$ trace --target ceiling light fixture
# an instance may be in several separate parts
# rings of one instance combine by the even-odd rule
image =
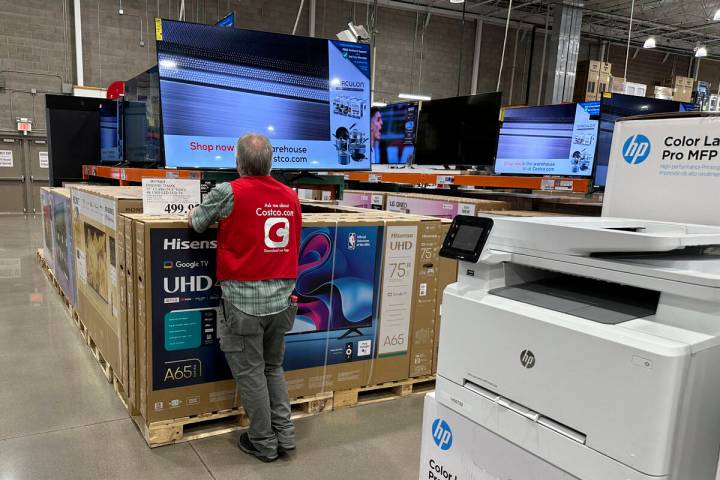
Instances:
[[[376,101],[378,102],[372,102],[371,106],[374,107],[386,107],[388,103],[384,102]]]
[[[426,101],[430,101],[432,97],[425,95],[419,95],[413,94],[401,93],[397,96],[402,99],[413,100]]]
[[[695,57],[701,58],[703,57],[707,57],[708,53],[707,48],[704,46],[698,46],[695,52]]]
[[[656,48],[656,41],[654,37],[648,37],[644,43],[643,48],[648,49]]]
[[[713,21],[720,21],[720,9],[716,10],[713,17]]]
[[[460,4],[465,2],[465,0],[450,0],[450,3],[455,4]]]

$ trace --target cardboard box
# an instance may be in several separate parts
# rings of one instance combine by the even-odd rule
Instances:
[[[299,298],[299,312],[294,327],[286,336],[285,370],[290,396],[294,398],[326,391],[346,390],[368,384],[408,378],[411,333],[420,219],[379,218],[383,211],[368,215],[304,214],[300,274],[295,291]],[[235,387],[217,339],[217,322],[222,321],[221,294],[215,283],[215,263],[216,229],[211,229],[201,235],[191,232],[183,218],[127,215],[125,232],[130,220],[135,241],[125,240],[126,249],[133,244],[135,265],[125,267],[134,269],[136,316],[128,309],[127,319],[135,325],[135,405],[145,420],[151,422],[224,409],[239,405]],[[134,294],[129,284],[126,290],[128,297]]]
[[[350,206],[378,210],[385,210],[386,192],[365,191],[355,190],[343,190],[343,197],[339,202],[340,205]]]
[[[579,62],[576,70],[577,74],[575,85],[574,97],[575,101],[595,101],[600,100],[602,93],[608,90],[611,72],[611,64],[594,60]]]
[[[647,85],[633,82],[625,82],[625,94],[630,95],[645,97],[647,92]]]
[[[431,216],[441,218],[451,219],[458,215],[477,215],[483,212],[506,210],[510,209],[509,202],[490,200],[423,194],[412,194],[388,193],[386,202],[388,211]]]
[[[419,480],[457,480],[472,479],[483,480],[512,479],[577,480],[577,478],[561,470],[535,455],[503,438],[444,405],[435,398],[441,399],[442,391],[426,394],[424,402]],[[495,413],[499,425],[503,426],[503,414]],[[531,443],[541,441],[529,435]],[[505,415],[516,415],[514,412]]]
[[[672,100],[673,96],[673,91],[672,87],[654,86],[654,97],[659,99]]]
[[[72,218],[72,204],[69,189],[65,188],[51,188],[52,226],[54,273],[59,286],[73,307],[77,306],[77,298]]]
[[[439,253],[448,227],[438,221],[433,222],[427,221],[421,223],[418,238],[418,255],[415,285],[415,297],[413,303],[413,314],[410,343],[410,377],[418,377],[432,374],[432,368],[435,346],[435,330],[437,326],[439,315],[437,300],[441,265]]]
[[[458,264],[457,260],[447,258],[443,257],[439,257],[439,271],[437,293],[436,303],[437,307],[437,313],[434,334],[434,347],[432,367],[432,373],[437,373],[437,368],[438,350],[439,344],[440,326],[442,319],[442,304],[444,291],[447,286],[457,281],[458,271]],[[442,231],[443,240],[450,228],[451,222],[443,222]]]
[[[73,208],[73,231],[76,263],[78,314],[88,329],[92,339],[125,388],[128,379],[127,362],[123,357],[126,351],[127,339],[127,329],[121,317],[121,305],[126,301],[120,290],[119,271],[120,253],[118,243],[118,235],[123,233],[119,228],[119,216],[124,213],[142,212],[142,187],[120,187],[75,185],[70,188]]]
[[[40,190],[40,195],[43,230],[43,256],[49,268],[54,272],[55,268],[54,264],[53,251],[52,229],[53,227],[52,202],[51,196],[52,188],[50,187],[42,187]]]
[[[617,93],[622,94],[626,93],[626,79],[621,77],[611,77],[610,80],[609,91],[613,93]]]
[[[673,100],[681,102],[692,102],[692,97],[693,91],[692,87],[682,87],[676,86],[673,91]]]

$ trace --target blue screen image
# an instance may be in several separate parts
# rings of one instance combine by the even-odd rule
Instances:
[[[163,20],[163,40],[158,42],[158,64],[160,76],[160,95],[166,167],[235,168],[235,147],[238,138],[247,133],[261,133],[269,138],[273,146],[273,168],[299,170],[370,169],[370,90],[369,49],[368,45]]]
[[[599,102],[588,102],[545,106],[505,109],[502,127],[500,131],[495,169],[496,173],[509,174],[592,176],[598,133]]]

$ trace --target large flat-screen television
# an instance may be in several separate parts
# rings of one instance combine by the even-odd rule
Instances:
[[[595,186],[605,186],[607,177],[608,167],[615,121],[624,117],[657,113],[664,113],[691,110],[693,107],[685,103],[669,100],[620,94],[605,94],[601,101],[600,110],[600,121],[598,147],[596,161]]]
[[[101,106],[99,115],[100,129],[100,160],[104,163],[117,163],[122,161],[124,156],[123,129],[123,101],[111,101],[109,100]]]
[[[588,102],[505,109],[499,136],[495,172],[501,174],[556,175],[588,177],[592,175],[597,143],[600,102]]]
[[[273,144],[273,167],[277,169],[300,170],[345,170],[370,168],[370,53],[368,45],[272,33],[162,20],[162,38],[157,44],[163,136],[166,167],[235,168],[235,148],[238,137],[251,132],[263,133]]]
[[[488,93],[427,101],[422,103],[419,115],[414,164],[423,165],[444,165],[493,167],[494,163],[498,137],[500,109],[502,96],[500,92]]]
[[[391,104],[384,107],[372,107],[371,112],[371,158],[373,164],[403,165],[412,163],[415,150],[415,143],[419,106],[417,102]]]
[[[163,154],[161,132],[158,68],[154,67],[125,82],[125,95],[123,109],[123,126],[124,160],[131,164],[163,164]]]

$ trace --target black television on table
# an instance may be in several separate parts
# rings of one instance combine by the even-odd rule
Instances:
[[[109,100],[101,106],[99,114],[100,141],[100,161],[103,163],[118,163],[123,161],[124,155],[123,130],[123,100],[117,101]]]
[[[371,108],[371,158],[373,164],[405,165],[412,163],[414,155],[419,106],[418,102],[406,102]]]
[[[685,103],[669,100],[635,96],[631,95],[606,93],[601,100],[600,109],[600,121],[596,161],[595,186],[605,187],[607,177],[610,153],[615,122],[621,118],[631,116],[692,110],[693,106]]]
[[[588,102],[505,109],[499,136],[495,172],[499,174],[555,175],[588,177],[592,175],[597,143],[600,103],[596,102]]]
[[[263,133],[273,144],[273,168],[292,170],[370,170],[370,50],[368,45],[331,40],[162,20],[162,31],[157,45],[164,152],[166,167],[189,168],[235,168],[235,148],[238,137],[251,132]]]
[[[494,166],[498,136],[500,111],[502,96],[501,91],[467,96],[455,97],[422,102],[419,115],[414,164],[420,165],[445,165],[490,167]]]

